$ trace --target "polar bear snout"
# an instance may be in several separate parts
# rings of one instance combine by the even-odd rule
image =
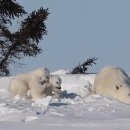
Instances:
[[[59,86],[55,88],[60,89],[61,89],[61,86]]]

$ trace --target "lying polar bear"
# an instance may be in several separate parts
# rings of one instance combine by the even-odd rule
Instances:
[[[14,77],[10,84],[9,89],[8,87],[9,93],[12,95],[10,96],[16,97],[14,96],[19,95],[20,98],[24,98],[26,99],[30,97],[27,94],[28,90],[30,90],[34,87],[36,87],[41,88],[45,82],[49,82],[50,73],[48,69],[46,68],[39,68],[41,69],[37,69],[31,72],[19,74]]]
[[[126,73],[120,68],[116,67],[109,66],[104,68],[96,75],[93,87],[94,89],[94,93],[108,96],[112,97],[120,101],[125,103],[130,104],[130,79]]]
[[[41,85],[43,86],[37,87],[37,85],[33,85],[35,86],[31,88],[29,92],[28,90],[28,94],[30,97],[31,98],[34,100],[48,96],[53,96],[55,98],[59,98],[62,91],[61,90],[61,78],[58,76],[50,76],[49,81],[50,82],[46,82],[43,84]]]

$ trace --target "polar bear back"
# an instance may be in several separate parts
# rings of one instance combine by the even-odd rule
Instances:
[[[40,68],[35,70],[31,72],[29,73],[31,73],[37,77],[37,78],[46,77],[44,78],[49,78],[50,76],[50,71],[46,68]]]
[[[40,68],[38,69],[37,69],[33,71],[19,74],[15,76],[12,82],[17,82],[15,81],[21,82],[25,84],[27,84],[25,85],[29,88],[31,88],[31,84],[33,84],[32,80],[33,81],[39,81],[37,82],[45,80],[46,81],[48,77],[49,79],[50,74],[49,70],[46,68]]]
[[[17,95],[18,95],[22,98],[26,98],[27,96],[27,91],[33,87],[36,87],[40,89],[41,91],[42,83],[43,83],[48,81],[49,79],[50,73],[48,69],[46,68],[39,68],[41,69],[37,69],[33,71],[29,72],[16,75],[11,82],[9,87],[8,89],[10,93],[13,97]]]
[[[96,75],[94,82],[93,89],[94,87],[94,92],[97,94],[105,95],[113,97],[121,101],[128,103],[130,103],[130,79],[126,73],[120,68],[116,67],[109,66],[104,68]]]

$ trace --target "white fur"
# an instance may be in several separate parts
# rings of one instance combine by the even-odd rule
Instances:
[[[39,85],[39,87],[36,86],[38,85],[34,85],[30,90],[30,97],[34,100],[35,100],[46,97],[47,96],[51,96],[52,94],[52,85],[51,84],[46,82],[47,83],[42,84],[44,85]]]
[[[130,79],[126,73],[120,68],[116,67],[109,66],[104,68],[96,75],[94,83],[94,91],[97,95],[98,94],[109,96],[114,98],[120,101],[125,103],[130,104]]]
[[[30,89],[30,90],[34,87],[38,87],[36,88],[41,89],[42,85],[44,82],[48,82],[50,74],[49,70],[46,68],[41,68],[36,70],[35,70],[31,72],[20,74],[15,76],[11,82],[9,87],[9,91],[10,93],[13,97],[17,95],[19,95],[21,99],[22,98],[29,98],[27,94],[28,90]]]
[[[52,89],[54,93],[59,94],[61,91],[61,85],[62,81],[60,77],[55,75],[51,75],[49,79],[49,83],[52,84],[53,88],[54,89]]]
[[[28,95],[34,100],[36,100],[40,98],[43,98],[47,96],[53,96],[55,98],[59,98],[59,96],[61,92],[61,79],[57,76],[50,76],[49,81],[49,83],[45,82],[42,86],[38,85],[35,85],[39,82],[36,82],[36,84],[34,84],[34,86],[28,91]],[[36,87],[39,86],[41,87]]]

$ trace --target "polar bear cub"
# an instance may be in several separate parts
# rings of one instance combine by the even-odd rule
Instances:
[[[55,98],[59,98],[61,91],[61,82],[62,82],[60,77],[59,76],[55,76],[53,75],[52,77],[52,74],[49,78],[49,82],[45,82],[44,84],[41,85],[43,86],[37,87],[39,85],[33,85],[35,86],[31,88],[28,93],[30,93],[30,97],[34,100],[48,96],[53,96]]]
[[[61,90],[61,85],[62,81],[60,77],[56,75],[51,75],[49,79],[49,83],[52,84],[52,96],[56,98],[60,98],[59,97],[62,91]]]
[[[93,89],[94,87],[94,91],[97,95],[98,94],[109,96],[114,98],[120,101],[125,103],[130,104],[130,79],[126,73],[120,68],[111,66],[110,66],[103,68],[96,76],[94,82]]]
[[[37,69],[31,72],[19,74],[14,77],[10,84],[9,89],[8,89],[11,95],[11,96],[15,97],[13,96],[19,95],[20,98],[29,98],[29,95],[28,97],[27,93],[30,88],[30,90],[34,87],[42,88],[40,87],[42,87],[44,83],[49,81],[50,73],[48,69],[46,68],[39,68],[41,69]]]

